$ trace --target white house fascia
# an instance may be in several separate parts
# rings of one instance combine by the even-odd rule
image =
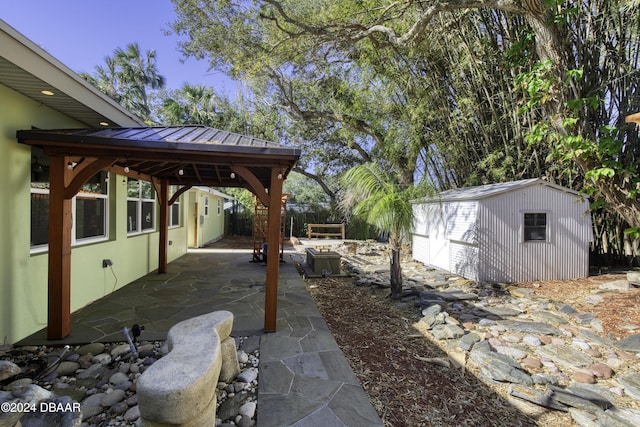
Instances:
[[[31,75],[44,82],[90,109],[105,116],[111,120],[110,126],[139,126],[144,125],[143,121],[97,89],[72,70],[5,22],[0,19],[0,56]],[[4,77],[0,76],[0,84]]]

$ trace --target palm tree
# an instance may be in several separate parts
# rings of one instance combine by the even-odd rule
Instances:
[[[352,213],[363,218],[367,223],[373,226],[381,233],[388,234],[391,249],[390,272],[391,299],[399,299],[402,294],[403,281],[400,260],[401,248],[409,234],[413,219],[412,207],[410,201],[412,197],[417,194],[414,187],[403,189],[393,177],[392,173],[373,163],[367,163],[350,169],[342,178],[342,182],[345,189],[344,196],[340,203],[341,209],[347,213]]]
[[[159,89],[165,86],[165,78],[157,72],[156,52],[152,50],[142,53],[137,43],[130,43],[125,49],[117,48],[112,56],[105,57],[105,66],[95,66],[95,76],[84,73],[80,75],[101,91],[147,122],[151,122],[151,107],[149,101],[148,89]]]
[[[163,97],[160,112],[164,120],[170,124],[201,124],[215,127],[215,123],[219,114],[216,110],[219,103],[218,98],[211,88],[200,85],[193,85],[185,83],[179,91],[175,91]]]
[[[174,125],[195,124],[200,124],[242,134],[247,126],[247,121],[240,105],[229,100],[226,96],[218,94],[210,87],[185,83],[179,90],[169,91],[161,96],[161,104],[158,113],[163,122]]]
[[[154,50],[148,50],[143,54],[140,50],[138,43],[131,43],[124,49],[119,48],[115,50],[114,57],[119,69],[118,76],[120,87],[123,91],[122,100],[129,104],[124,106],[137,113],[145,120],[149,120],[151,110],[148,99],[147,88],[156,89],[164,87],[165,83],[165,78],[158,73],[156,54]]]

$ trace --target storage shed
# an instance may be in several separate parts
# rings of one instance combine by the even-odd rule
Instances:
[[[594,240],[588,199],[576,191],[535,178],[512,182],[445,191],[436,196],[413,202],[414,222],[412,237],[414,259],[476,281],[487,282],[509,282],[543,280],[559,280],[589,276],[589,245]]]

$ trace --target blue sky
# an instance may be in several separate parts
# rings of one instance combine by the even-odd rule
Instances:
[[[0,18],[76,72],[93,73],[95,66],[104,64],[104,58],[111,55],[115,49],[136,41],[143,52],[152,49],[156,51],[159,72],[167,78],[167,88],[176,89],[186,82],[214,87],[217,92],[234,98],[238,90],[237,84],[222,74],[214,71],[208,71],[208,64],[204,61],[189,60],[181,63],[182,56],[177,50],[177,37],[164,35],[175,18],[173,3],[169,0],[5,0],[0,10]]]

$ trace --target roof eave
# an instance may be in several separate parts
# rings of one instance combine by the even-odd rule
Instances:
[[[134,126],[145,125],[142,120],[124,108],[83,79],[72,70],[5,22],[0,19],[0,33],[7,37],[0,37],[0,51],[3,57],[28,74],[46,83],[56,90],[63,92],[68,96],[90,109],[102,115],[118,126]],[[97,126],[99,123],[90,123],[89,126]],[[64,113],[73,117],[68,111]]]

